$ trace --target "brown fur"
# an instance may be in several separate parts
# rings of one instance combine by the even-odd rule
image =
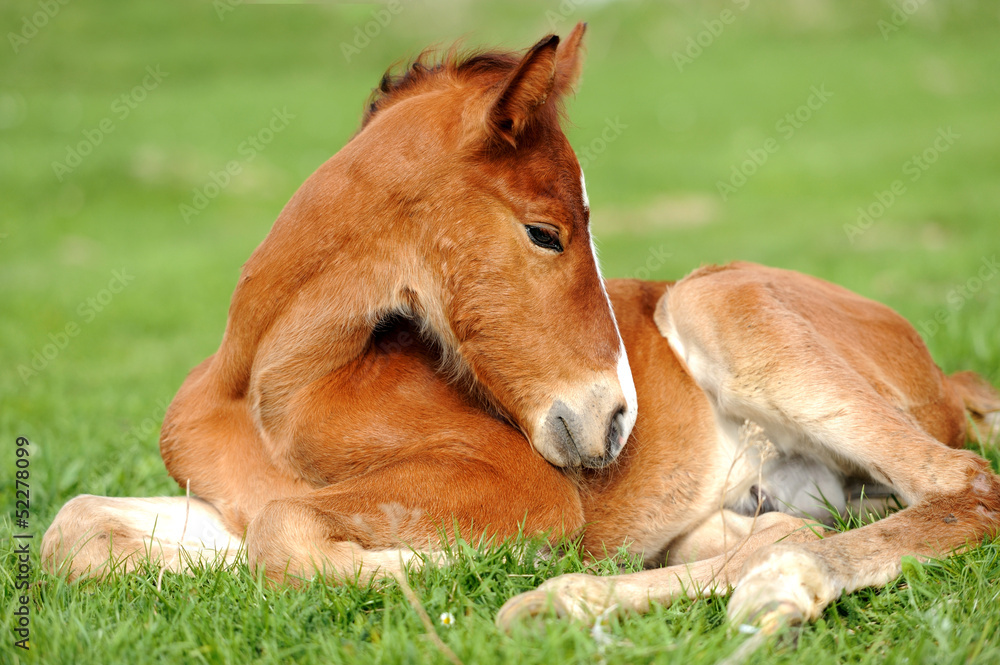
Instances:
[[[498,619],[504,626],[553,602],[560,613],[587,617],[613,606],[642,611],[653,601],[736,586],[730,613],[767,624],[815,617],[840,592],[891,580],[903,555],[937,556],[979,541],[1000,525],[1000,482],[983,459],[960,447],[971,436],[966,413],[982,426],[996,419],[1000,396],[970,372],[945,377],[912,327],[891,309],[811,276],[745,263],[701,268],[676,284],[613,280],[606,285],[618,329],[593,262],[578,165],[558,126],[558,101],[578,75],[582,25],[564,42],[546,37],[524,55],[484,54],[463,60],[451,53],[436,65],[421,57],[404,75],[383,79],[357,136],[304,184],[243,269],[220,350],[190,373],[166,416],[160,447],[170,474],[200,498],[192,527],[184,500],[115,500],[81,496],[66,506],[45,537],[42,558],[72,575],[100,574],[108,568],[102,537],[112,533],[110,553],[131,563],[145,543],[178,569],[186,551],[232,552],[219,534],[245,535],[249,559],[275,580],[400,573],[411,548],[433,550],[443,537],[511,536],[519,532],[583,535],[583,549],[594,555],[626,543],[655,570],[619,577],[565,576],[510,601]],[[785,490],[769,480],[816,472],[832,482],[854,478],[891,487],[910,507],[872,526],[830,537],[789,503],[763,515],[762,493]],[[566,399],[600,415],[591,466],[547,447],[539,415]],[[621,332],[641,410],[623,451],[614,450],[614,415],[627,391],[615,374]],[[538,222],[556,227],[565,249],[555,256],[530,245],[520,225]],[[150,533],[159,512],[172,518],[164,533]]]

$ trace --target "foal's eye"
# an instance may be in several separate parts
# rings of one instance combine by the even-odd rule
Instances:
[[[557,252],[562,252],[563,248],[556,230],[546,226],[530,225],[525,225],[527,233],[531,241],[536,245],[545,249],[553,250]]]

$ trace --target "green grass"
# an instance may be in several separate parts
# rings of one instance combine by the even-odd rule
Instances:
[[[434,42],[527,46],[548,31],[558,3],[414,3],[347,63],[341,49],[376,8],[362,5],[239,5],[220,19],[211,3],[68,3],[15,54],[7,36],[38,10],[37,0],[17,0],[0,7],[0,188],[0,559],[0,662],[445,662],[395,584],[269,591],[244,568],[183,576],[131,575],[106,583],[69,584],[38,571],[37,540],[62,503],[78,493],[132,496],[178,494],[159,459],[156,442],[163,409],[189,369],[216,349],[239,268],[300,182],[354,133],[365,98],[386,66]],[[925,339],[944,370],[975,369],[1000,385],[1000,277],[970,284],[983,260],[1000,253],[1000,93],[997,9],[990,3],[928,3],[886,40],[876,25],[893,14],[889,4],[817,2],[752,3],[681,73],[671,55],[733,3],[609,2],[583,5],[556,26],[564,34],[578,18],[590,21],[589,59],[567,133],[580,151],[595,140],[609,120],[627,126],[586,167],[594,224],[606,275],[675,278],[705,262],[746,259],[810,272],[887,303],[918,324],[942,313],[948,321]],[[725,626],[724,599],[688,601],[609,621],[610,644],[596,643],[587,629],[554,621],[504,637],[491,622],[503,600],[557,573],[582,569],[579,561],[524,563],[505,547],[460,549],[453,566],[416,573],[411,584],[432,618],[451,611],[457,623],[437,630],[464,662],[717,662],[746,639]],[[755,662],[998,662],[1000,656],[1000,542],[938,564],[910,565],[894,585],[847,595],[796,635],[764,645]],[[12,648],[15,437],[31,438],[32,626],[32,650]],[[267,122],[276,107],[296,116],[205,210],[185,224],[178,209]],[[775,125],[821,85],[834,94],[725,202],[716,187],[747,154],[779,134]],[[896,179],[905,179],[904,164],[949,126],[961,136],[852,244],[843,228]],[[51,166],[106,117],[115,129],[60,183]],[[110,106],[158,64],[168,75],[123,119]],[[23,380],[19,368],[74,322],[80,329],[37,373]],[[87,305],[123,267],[135,279],[89,320]],[[977,287],[957,306],[962,285]]]

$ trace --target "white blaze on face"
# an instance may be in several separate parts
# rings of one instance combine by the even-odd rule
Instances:
[[[617,369],[618,380],[624,397],[626,401],[627,409],[624,420],[622,435],[626,442],[635,423],[637,414],[637,396],[625,346],[623,342],[615,319],[615,327],[620,345]],[[591,235],[591,247],[602,290],[614,320],[613,309],[605,287],[595,246]],[[585,182],[585,178],[581,168],[581,189],[584,209],[589,212],[590,207]]]
[[[637,416],[637,394],[624,343],[622,342],[620,348],[617,372],[620,385],[626,401],[627,409],[624,418],[622,434],[623,439],[622,444],[626,442],[635,424]]]

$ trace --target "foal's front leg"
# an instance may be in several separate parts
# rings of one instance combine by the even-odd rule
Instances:
[[[275,500],[266,505],[248,527],[246,542],[249,565],[263,568],[270,579],[293,582],[319,575],[337,582],[400,574],[417,552],[433,551],[442,539],[450,540],[457,536],[473,541],[483,535],[507,538],[520,533],[549,533],[553,538],[576,532],[583,523],[582,507],[575,487],[561,472],[537,459],[524,440],[512,435],[511,447],[483,445],[477,448],[456,443],[451,449],[427,450],[420,455],[298,497]]]

